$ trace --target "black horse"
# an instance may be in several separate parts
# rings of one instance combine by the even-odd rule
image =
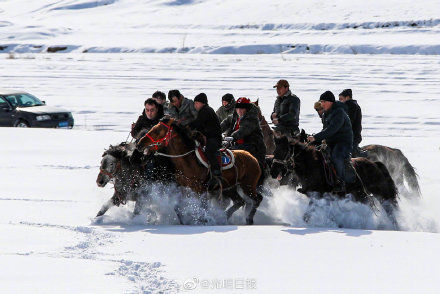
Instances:
[[[292,170],[298,178],[301,187],[298,191],[308,196],[308,192],[331,193],[334,187],[329,182],[329,169],[325,168],[323,151],[319,150],[314,146],[302,143],[298,139],[290,143],[286,137],[275,138],[276,146],[274,154],[274,158],[271,169],[271,177],[278,178]],[[356,173],[356,182],[346,184],[347,194],[351,194],[354,200],[374,206],[371,196],[375,197],[382,205],[385,210],[392,221],[396,224],[393,212],[393,209],[397,208],[397,202],[398,194],[396,186],[385,166],[380,162],[374,162],[365,158],[355,158],[351,160]],[[339,197],[344,197],[347,195],[339,195]]]
[[[151,158],[147,158],[141,161],[134,161],[130,159],[135,149],[135,143],[127,144],[124,142],[115,146],[110,145],[109,149],[103,152],[100,169],[96,182],[99,187],[103,187],[112,181],[114,185],[114,194],[102,207],[98,213],[97,217],[105,214],[107,210],[116,205],[117,206],[124,204],[128,201],[135,201],[134,215],[140,214],[142,207],[142,203],[140,199],[141,194],[138,188],[147,183],[158,182],[165,184],[175,181],[174,172],[174,168],[172,164],[169,160],[165,159],[160,160]],[[154,167],[150,164],[153,160],[157,163]]]
[[[406,189],[404,182],[406,182],[408,187],[407,192],[412,196],[416,196],[420,197],[421,195],[420,187],[418,181],[418,176],[415,169],[400,149],[390,147],[376,144],[369,144],[360,148],[365,152],[367,158],[375,162],[379,161],[384,164],[396,185],[405,189]],[[298,137],[300,142],[305,143],[308,136],[304,130],[302,130]],[[295,179],[292,184],[294,187],[296,183]]]

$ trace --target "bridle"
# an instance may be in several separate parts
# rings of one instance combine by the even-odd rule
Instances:
[[[121,169],[121,163],[118,161],[115,168],[113,172],[109,172],[104,169],[100,168],[100,173],[101,173],[107,176],[111,179],[115,177],[117,172]]]
[[[288,170],[290,166],[293,167],[294,165],[295,158],[296,158],[311,144],[309,143],[304,144],[304,149],[300,150],[297,154],[291,154],[292,152],[292,144],[290,143],[288,143],[288,151],[287,151],[285,156],[284,159],[280,160],[281,159],[273,159],[273,163],[277,163],[281,164],[287,168]]]
[[[183,157],[192,153],[196,151],[194,149],[187,152],[183,154],[177,155],[172,155],[159,152],[158,151],[162,146],[167,147],[172,138],[176,137],[177,136],[173,134],[173,125],[169,126],[166,124],[162,122],[158,123],[167,128],[167,133],[161,138],[156,140],[147,133],[144,137],[146,137],[154,143],[147,146],[146,147],[146,148],[150,148],[154,151],[155,151],[154,155],[167,157],[172,158],[176,158]],[[165,142],[164,144],[162,143]]]
[[[153,144],[148,145],[147,148],[152,148],[152,150],[156,151],[161,148],[159,147],[165,146],[165,147],[169,145],[170,140],[176,136],[173,136],[173,126],[169,126],[166,124],[162,122],[159,123],[159,124],[166,127],[167,129],[167,131],[164,137],[161,138],[156,140],[147,133],[148,134],[145,134],[144,138],[146,137],[150,140],[151,140]],[[163,143],[164,141],[164,145]]]

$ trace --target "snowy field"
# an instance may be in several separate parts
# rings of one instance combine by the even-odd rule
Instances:
[[[75,119],[74,130],[0,128],[0,171],[2,188],[0,194],[0,293],[218,293],[439,293],[440,259],[440,173],[440,76],[439,1],[349,1],[179,0],[62,0],[58,1],[30,0],[0,1],[0,54],[0,88],[23,88],[51,105],[71,110]],[[272,87],[281,77],[290,81],[292,91],[301,98],[300,127],[311,133],[319,132],[321,125],[312,105],[326,89],[338,94],[343,88],[351,88],[363,111],[363,145],[377,143],[401,149],[418,171],[422,194],[420,200],[401,193],[397,218],[401,231],[395,231],[383,212],[373,213],[369,207],[349,201],[319,202],[308,224],[302,218],[308,204],[308,198],[286,188],[272,187],[273,197],[265,197],[255,217],[256,226],[245,226],[243,212],[239,210],[228,225],[179,226],[169,201],[179,195],[173,186],[158,194],[156,187],[148,187],[157,213],[155,218],[146,212],[132,219],[133,204],[111,209],[101,220],[93,219],[99,208],[113,193],[112,187],[98,188],[96,182],[102,153],[109,146],[126,140],[131,125],[142,111],[143,101],[157,90],[179,89],[189,99],[204,91],[214,109],[219,107],[222,95],[228,92],[260,101],[266,119],[271,112],[276,93]],[[67,48],[55,54],[46,51],[54,46]]]
[[[77,126],[72,130],[56,130],[0,128],[2,138],[0,168],[3,186],[0,198],[0,264],[0,292],[5,293],[91,292],[122,293],[130,292],[181,291],[194,287],[196,291],[207,291],[206,287],[265,293],[296,292],[314,293],[318,291],[352,293],[388,292],[405,293],[415,292],[434,293],[438,292],[439,252],[440,177],[437,170],[440,154],[439,112],[440,78],[437,57],[417,56],[409,59],[405,56],[290,56],[284,59],[273,55],[210,56],[206,55],[134,54],[70,55],[25,54],[13,59],[2,56],[1,65],[8,70],[1,81],[10,87],[24,88],[47,101],[49,105],[63,106],[73,111]],[[287,77],[302,102],[301,126],[310,132],[319,131],[320,122],[313,110],[313,103],[324,89],[330,89],[337,93],[344,87],[352,87],[364,111],[364,144],[379,143],[401,149],[418,171],[423,195],[421,200],[409,200],[402,195],[398,220],[404,232],[386,231],[392,228],[383,213],[376,215],[366,206],[346,201],[321,206],[312,217],[311,223],[306,224],[301,220],[309,200],[288,189],[273,189],[274,197],[266,198],[256,216],[256,227],[243,226],[242,211],[226,226],[177,226],[173,212],[162,198],[155,196],[161,215],[152,225],[144,215],[131,219],[132,205],[112,209],[100,222],[93,219],[101,204],[111,196],[112,188],[99,189],[95,183],[102,152],[110,145],[126,140],[129,127],[141,111],[144,99],[157,89],[179,88],[189,98],[204,90],[214,106],[218,108],[221,96],[225,91],[260,99],[265,114],[270,113],[275,92],[271,87],[279,77]]]

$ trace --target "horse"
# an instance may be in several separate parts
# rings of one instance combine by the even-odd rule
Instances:
[[[263,135],[264,142],[266,146],[266,155],[273,155],[274,149],[275,151],[274,133],[272,129],[262,114],[261,109],[258,113],[258,118],[260,122],[260,125]],[[253,102],[252,103],[260,109],[259,105],[259,99],[255,100],[257,101]]]
[[[103,153],[99,173],[96,182],[99,187],[105,187],[108,183],[112,181],[114,185],[114,194],[100,209],[96,217],[104,215],[111,207],[126,204],[127,201],[134,201],[136,202],[133,214],[136,215],[140,214],[142,208],[142,204],[138,190],[139,187],[148,182],[154,180],[167,183],[173,181],[173,170],[171,166],[164,164],[158,169],[154,170],[156,177],[153,179],[149,173],[150,171],[146,171],[141,163],[131,163],[130,159],[135,149],[135,143],[124,143],[114,146],[110,145],[109,149]]]
[[[171,118],[164,118],[147,133],[137,144],[137,149],[146,154],[154,154],[158,156],[162,156],[169,157],[175,166],[175,174],[177,183],[181,186],[190,188],[193,191],[203,200],[202,195],[207,191],[206,184],[210,176],[209,169],[199,163],[195,153],[196,143],[188,134],[188,132]],[[234,150],[232,152],[235,158],[234,168],[227,169],[222,171],[222,183],[220,189],[221,195],[232,200],[233,205],[225,211],[228,220],[233,213],[241,207],[246,204],[246,211],[249,211],[245,221],[249,225],[253,224],[253,218],[263,197],[256,190],[258,180],[261,174],[258,162],[249,152],[242,150]],[[237,186],[240,186],[244,194],[251,199],[250,203],[238,194]],[[176,205],[175,211],[181,224],[183,224],[182,217],[180,210]],[[164,149],[163,153],[157,152]]]
[[[406,181],[408,185],[409,190],[407,191],[412,195],[421,196],[420,187],[418,181],[418,176],[415,170],[401,150],[381,145],[372,144],[361,147],[362,150],[366,151],[367,155],[367,158],[373,161],[379,161],[383,163],[387,168],[396,184],[396,185],[404,187],[404,181]]]
[[[324,165],[324,156],[323,151],[319,150],[314,146],[302,143],[298,140],[289,141],[286,136],[285,137],[275,138],[277,147],[274,154],[274,160],[271,170],[271,177],[276,178],[287,170],[292,169],[298,177],[301,187],[298,191],[308,196],[308,192],[331,193],[333,188],[328,181],[329,174]],[[354,200],[363,203],[368,203],[374,207],[374,203],[370,197],[372,196],[379,201],[393,223],[397,225],[393,212],[397,207],[397,202],[398,194],[396,186],[384,164],[378,161],[374,162],[366,158],[353,158],[351,161],[356,174],[356,179],[354,183],[347,183],[346,188],[347,194],[351,194],[354,198]],[[347,195],[338,195],[338,197],[344,197]]]
[[[376,144],[367,145],[360,148],[365,152],[368,159],[375,162],[379,161],[383,163],[391,175],[392,178],[397,186],[405,187],[403,182],[406,181],[409,188],[408,192],[412,195],[420,197],[421,193],[417,174],[414,167],[412,166],[407,158],[400,149],[393,148],[386,146]],[[302,130],[299,136],[300,142],[306,142],[307,136],[306,132]]]

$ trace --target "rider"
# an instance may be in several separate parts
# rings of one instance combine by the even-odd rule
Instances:
[[[170,100],[169,113],[170,116],[175,119],[183,126],[186,126],[197,118],[197,111],[194,106],[194,102],[187,98],[183,97],[179,90],[170,90],[168,94],[168,99]]]
[[[156,102],[162,105],[163,106],[164,114],[164,115],[168,115],[169,102],[166,101],[166,97],[165,93],[164,93],[160,91],[155,91],[157,92],[153,93],[152,98],[156,100]]]
[[[233,95],[229,93],[228,93],[222,96],[222,105],[216,112],[216,114],[221,122],[225,119],[230,115],[234,113],[235,109],[235,99]]]
[[[292,94],[289,88],[289,84],[287,80],[279,80],[275,86],[278,95],[276,99],[271,117],[272,121],[276,127],[275,126],[274,130],[286,136],[290,137],[299,132],[300,99],[296,95]]]
[[[211,177],[210,181],[208,183],[208,190],[211,191],[218,189],[220,186],[222,173],[219,160],[220,156],[219,148],[221,148],[222,138],[220,124],[219,120],[214,111],[208,104],[206,93],[199,93],[194,99],[194,104],[195,108],[198,112],[197,119],[189,124],[190,128],[201,132],[206,138],[206,142],[205,153],[210,165]]]
[[[164,112],[162,104],[157,103],[155,99],[149,97],[144,103],[144,109],[141,116],[138,117],[136,123],[132,124],[132,128],[131,133],[132,137],[137,140],[144,134],[149,131],[152,127],[158,123],[160,119],[164,116]]]
[[[321,104],[324,110],[323,119],[323,130],[313,136],[308,136],[308,141],[310,142],[326,140],[327,145],[330,149],[331,159],[332,161],[339,179],[334,188],[334,193],[345,193],[345,183],[351,183],[355,181],[355,176],[350,167],[350,154],[352,150],[353,135],[350,120],[345,110],[346,105],[341,102],[336,102],[335,97],[332,92],[326,90],[320,97]]]
[[[314,108],[318,114],[318,115],[321,119],[322,120],[323,115],[324,111],[323,106],[322,108],[321,102],[318,101],[314,103]]]
[[[353,149],[352,156],[355,157],[364,156],[364,152],[360,151],[359,145],[362,140],[361,132],[362,130],[362,113],[361,109],[356,100],[352,99],[352,89],[344,89],[339,95],[339,101],[344,102],[348,108],[347,112],[351,122],[353,134]]]
[[[262,132],[258,118],[258,110],[257,106],[253,105],[248,98],[242,97],[237,100],[235,107],[236,112],[227,117],[221,124],[221,128],[222,132],[226,133],[226,140],[230,142],[235,141],[236,144],[230,149],[236,149],[245,150],[252,154],[258,161],[262,172],[262,176],[260,179],[260,185],[263,178],[263,174],[265,163],[266,146],[264,142]]]
[[[159,123],[160,119],[164,116],[163,108],[161,104],[157,103],[155,99],[149,97],[144,104],[144,109],[141,116],[140,116],[135,124],[133,124],[131,134],[137,141],[143,136],[154,126]],[[153,156],[144,161],[142,165],[145,171],[145,176],[151,180],[160,180],[164,179],[166,175],[166,171],[173,168],[172,164],[168,158],[162,157],[157,157]],[[139,150],[135,149],[130,158],[130,163],[141,163],[142,159],[142,154]]]

